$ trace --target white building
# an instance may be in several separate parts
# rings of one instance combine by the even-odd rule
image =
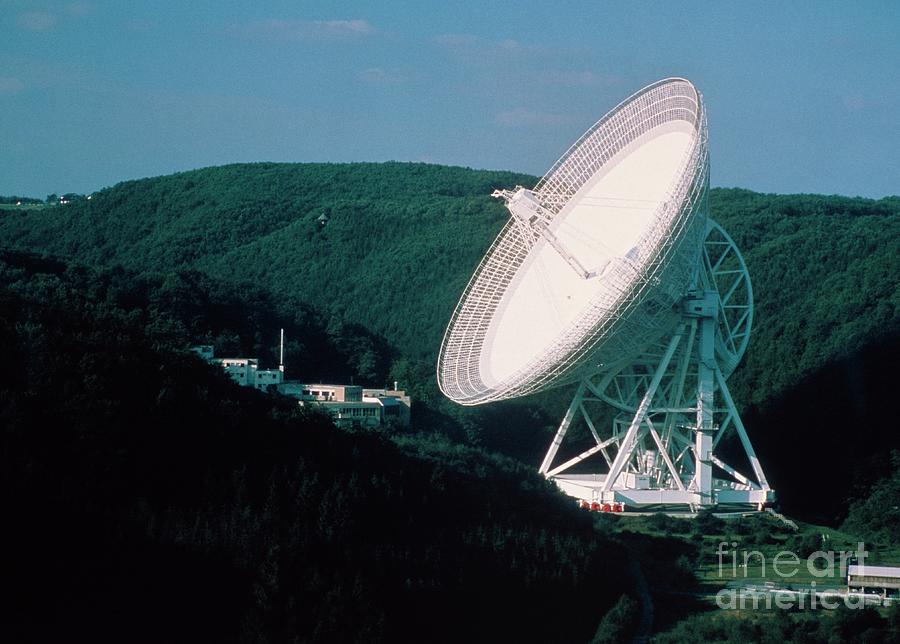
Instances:
[[[226,358],[222,359],[214,359],[212,362],[221,364],[223,368],[239,385],[253,387],[260,390],[267,391],[283,382],[283,371],[279,369],[259,369],[257,358]]]
[[[363,387],[354,385],[328,384],[305,384],[298,381],[287,381],[278,387],[279,393],[293,397],[302,402],[362,402],[363,396]]]
[[[210,345],[199,345],[191,348],[193,351],[212,364],[219,364],[236,383],[242,386],[252,387],[264,391],[268,391],[283,382],[284,378],[283,366],[276,369],[260,369],[257,358],[225,358],[217,359],[214,355],[214,347]]]
[[[214,359],[212,363],[219,363],[227,374],[238,384],[242,386],[251,386],[254,380],[254,375],[258,368],[258,360],[253,358],[227,358],[225,359]]]
[[[869,592],[876,592],[884,596],[896,596],[900,591],[900,567],[896,567],[865,565],[849,565],[847,569],[847,579],[848,591]]]
[[[396,418],[402,426],[408,426],[410,422],[411,406],[411,397],[403,390],[399,390],[395,381],[393,389],[363,389],[363,400],[376,400],[381,404],[384,409],[383,414],[386,419]]]
[[[411,399],[402,391],[383,389],[365,389],[361,386],[353,385],[313,383],[309,384],[296,381],[287,381],[277,386],[278,392],[297,399],[301,405],[314,405],[328,412],[337,425],[344,426],[376,427],[393,420],[403,426],[409,426]]]
[[[297,399],[300,405],[314,405],[328,412],[337,425],[344,426],[377,427],[393,421],[402,426],[408,426],[410,422],[411,398],[394,383],[394,389],[370,389],[355,385],[308,383],[284,380],[283,353],[282,349],[282,363],[278,369],[260,369],[257,358],[215,358],[213,345],[198,345],[191,349],[211,364],[219,364],[237,384],[269,392],[275,392]]]

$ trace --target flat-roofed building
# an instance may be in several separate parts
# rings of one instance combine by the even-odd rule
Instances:
[[[238,384],[242,386],[253,386],[255,383],[255,375],[258,368],[258,360],[254,358],[224,358],[222,359],[214,359],[213,363],[219,363],[227,374]]]
[[[365,401],[359,402],[334,402],[312,403],[326,411],[332,418],[337,425],[344,427],[376,427],[381,425],[383,421],[383,410],[379,404]]]
[[[277,386],[283,382],[284,374],[280,369],[257,369],[253,380],[255,388],[265,391],[277,390]]]
[[[278,392],[306,402],[362,402],[363,396],[363,387],[355,385],[329,384],[317,383],[308,384],[296,381],[282,382],[278,387]]]
[[[402,426],[408,426],[410,422],[411,412],[411,397],[403,390],[396,389],[396,382],[394,389],[363,389],[363,395],[364,399],[378,399],[385,408],[384,413],[386,419],[396,418]]]
[[[410,421],[411,399],[403,390],[398,390],[395,382],[394,389],[364,388],[358,385],[315,383],[296,381],[285,381],[283,365],[276,369],[260,369],[258,358],[215,358],[213,345],[198,345],[190,349],[212,364],[218,364],[237,384],[265,391],[276,392],[296,399],[300,405],[315,405],[328,413],[339,426],[359,426],[376,427],[390,422],[408,427]]]
[[[885,596],[900,594],[900,567],[865,565],[848,565],[847,578],[848,591],[869,592],[875,591]]]
[[[199,345],[190,348],[209,363],[220,365],[227,374],[239,385],[253,388],[264,391],[271,391],[284,381],[284,372],[282,368],[274,369],[260,369],[258,358],[215,358],[213,345]]]
[[[374,427],[393,421],[403,426],[408,426],[410,419],[410,398],[402,391],[379,389],[365,389],[361,386],[317,383],[303,383],[295,381],[288,381],[277,385],[277,392],[296,398],[301,405],[314,405],[328,412],[337,425],[344,426],[365,426]]]

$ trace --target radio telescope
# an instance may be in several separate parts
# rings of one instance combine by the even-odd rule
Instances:
[[[653,83],[622,102],[590,128],[532,189],[498,190],[492,195],[504,200],[511,216],[476,269],[452,315],[441,346],[437,369],[439,387],[446,396],[463,405],[478,405],[577,383],[574,395],[539,471],[581,502],[605,508],[621,502],[631,507],[678,506],[696,509],[717,505],[761,508],[774,498],[728,389],[727,380],[747,348],[753,317],[753,293],[745,262],[731,237],[708,216],[708,156],[706,116],[701,94],[686,79],[672,78]],[[721,440],[731,432],[736,433],[751,472],[744,474],[714,453]],[[570,428],[579,417],[590,434],[590,447],[556,465]],[[607,431],[601,431],[599,419],[613,420]]]

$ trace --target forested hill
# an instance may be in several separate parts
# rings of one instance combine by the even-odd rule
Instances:
[[[324,416],[284,399],[235,385],[227,375],[185,350],[180,329],[194,329],[197,312],[171,296],[171,287],[118,270],[98,272],[22,253],[2,252],[0,262],[0,499],[6,519],[0,538],[1,641],[221,642],[520,641],[587,641],[617,597],[629,586],[624,548],[594,531],[589,515],[577,509],[529,466],[431,436],[341,431]],[[208,281],[212,326],[239,329],[222,314],[223,292]]]
[[[417,164],[234,164],[121,184],[68,204],[0,213],[0,421],[0,499],[12,519],[1,540],[8,639],[336,641],[501,639],[583,641],[615,619],[598,622],[627,583],[626,554],[528,466],[545,447],[566,403],[564,391],[471,409],[449,404],[435,392],[434,359],[448,317],[472,271],[508,215],[489,195],[494,188],[534,184],[534,176]],[[850,494],[862,498],[844,524],[873,540],[895,538],[897,476],[886,477],[900,460],[886,457],[900,442],[890,423],[900,329],[900,197],[877,200],[815,195],[764,195],[734,188],[711,191],[712,214],[734,236],[749,264],[757,305],[751,346],[732,386],[771,481],[790,513],[803,511],[837,522]],[[415,393],[415,426],[376,434],[346,432],[282,399],[237,387],[222,373],[183,350],[194,341],[272,361],[279,326],[288,329],[287,366],[291,377],[351,379],[378,385],[396,377]],[[821,481],[826,470],[830,494],[807,498],[810,481]]]
[[[878,200],[818,195],[771,195],[736,189],[713,189],[710,200],[712,216],[727,229],[744,254],[753,284],[755,300],[753,335],[744,363],[735,376],[745,402],[760,405],[833,361],[849,356],[868,346],[900,333],[900,197],[894,196]]]
[[[0,245],[42,251],[93,266],[119,265],[139,271],[166,271],[188,267],[228,281],[252,281],[286,306],[309,304],[331,316],[359,324],[384,337],[403,357],[422,362],[420,372],[429,374],[446,322],[469,276],[507,216],[502,205],[488,196],[494,188],[534,184],[534,176],[422,164],[280,164],[262,163],[209,168],[162,177],[125,182],[94,194],[91,199],[32,213],[11,213],[0,216]],[[739,400],[761,406],[800,378],[900,329],[900,198],[868,199],[812,195],[770,195],[735,189],[714,189],[711,194],[711,212],[738,242],[751,270],[757,304],[752,342],[744,364],[734,378]]]
[[[265,164],[209,168],[170,176],[126,182],[94,194],[90,200],[53,211],[44,218],[3,217],[0,244],[44,251],[94,266],[117,264],[142,271],[196,267],[214,276],[256,282],[284,302],[304,302],[379,332],[413,356],[433,356],[450,311],[474,266],[504,220],[504,208],[488,196],[495,187],[534,182],[533,177],[504,172],[484,172],[422,164]],[[323,213],[329,220],[324,226],[318,220]]]

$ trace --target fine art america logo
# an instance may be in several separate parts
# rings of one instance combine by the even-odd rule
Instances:
[[[837,609],[841,604],[850,609],[859,609],[869,605],[887,603],[887,589],[874,592],[866,588],[852,588],[848,582],[848,571],[857,577],[867,576],[865,561],[869,554],[863,542],[859,542],[855,551],[816,551],[804,558],[790,550],[782,550],[770,558],[758,550],[738,550],[738,542],[721,541],[717,547],[718,577],[722,580],[733,580],[732,584],[716,593],[716,604],[722,610],[771,608],[790,609],[820,608]],[[743,581],[748,579],[748,570],[753,566],[760,566],[760,577],[767,580],[760,586],[744,585]],[[814,579],[799,584],[798,574],[802,578],[808,575]]]

